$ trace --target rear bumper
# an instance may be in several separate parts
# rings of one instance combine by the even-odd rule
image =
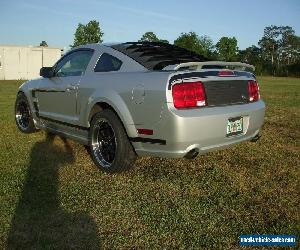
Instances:
[[[167,104],[160,121],[155,127],[153,136],[147,138],[158,138],[166,141],[165,145],[156,143],[138,142],[133,143],[138,155],[150,155],[162,157],[168,157],[177,158],[184,157],[190,150],[195,150],[202,154],[212,151],[222,149],[234,144],[244,141],[250,140],[258,134],[263,124],[265,111],[265,103],[261,100],[257,102],[248,104],[219,107],[211,107],[199,109],[181,110],[174,109],[172,104]],[[226,137],[226,132],[227,122],[229,118],[239,117],[243,116],[243,134],[231,137]]]

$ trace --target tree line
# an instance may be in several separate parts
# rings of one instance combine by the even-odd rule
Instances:
[[[204,35],[200,36],[196,33],[192,31],[187,33],[181,33],[178,38],[174,40],[173,44],[187,49],[206,57],[209,60],[239,61],[251,64],[256,67],[256,74],[261,75],[286,76],[300,76],[300,37],[296,35],[294,29],[289,26],[278,26],[272,25],[265,28],[262,38],[259,40],[257,45],[253,45],[243,50],[238,49],[238,40],[234,37],[221,37],[215,45],[213,41],[209,36]],[[104,42],[102,38],[104,34],[101,29],[98,21],[93,20],[85,25],[80,23],[79,24],[74,35],[74,41],[71,47],[75,47],[81,45],[89,43],[99,43]],[[170,43],[168,40],[160,39],[153,31],[148,31],[143,34],[139,41],[159,42]]]

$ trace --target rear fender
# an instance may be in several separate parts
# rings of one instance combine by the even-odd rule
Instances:
[[[99,92],[96,92],[89,98],[87,107],[84,118],[84,122],[86,127],[90,127],[89,120],[89,116],[93,107],[98,103],[105,103],[112,107],[119,117],[124,126],[128,136],[131,137],[136,137],[137,135],[136,126],[135,128],[134,122],[130,113],[127,107],[127,106],[121,97],[121,96],[114,92],[110,91],[104,91],[106,92],[101,91],[101,97],[96,94]]]

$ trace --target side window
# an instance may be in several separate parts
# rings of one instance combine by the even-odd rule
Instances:
[[[122,61],[121,61],[115,57],[112,56],[106,53],[103,53],[99,59],[95,67],[94,71],[97,72],[103,72],[118,71],[120,68],[122,64]]]
[[[55,75],[59,77],[74,76],[78,76],[83,75],[91,58],[93,54],[93,51],[89,50],[79,50],[81,51],[76,51],[70,54],[65,56],[62,60],[60,60],[56,66],[55,73]]]

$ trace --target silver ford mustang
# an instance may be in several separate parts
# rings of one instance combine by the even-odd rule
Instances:
[[[180,157],[193,158],[200,154],[227,147],[236,143],[249,140],[256,141],[259,137],[259,131],[264,121],[265,105],[260,98],[259,87],[254,74],[254,67],[246,63],[212,61],[192,52],[176,46],[158,42],[129,42],[117,44],[91,44],[75,48],[66,54],[52,67],[43,67],[40,72],[41,78],[25,82],[20,88],[16,98],[15,111],[16,123],[21,132],[31,133],[41,129],[73,139],[88,146],[92,159],[99,168],[107,172],[116,172],[126,169],[132,165],[137,155],[147,155],[176,158]]]

